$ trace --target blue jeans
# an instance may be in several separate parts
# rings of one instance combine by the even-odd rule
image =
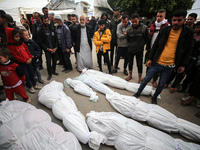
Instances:
[[[154,64],[156,65],[151,66],[148,71],[145,77],[142,81],[139,88],[138,89],[138,93],[142,93],[143,90],[147,84],[156,74],[160,73],[160,76],[159,83],[155,92],[153,96],[154,98],[158,98],[157,97],[162,91],[166,83],[171,75],[171,74],[173,70],[173,68],[171,68],[165,67],[159,64]]]

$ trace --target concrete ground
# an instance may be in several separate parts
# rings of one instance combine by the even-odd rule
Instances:
[[[162,91],[161,95],[162,99],[158,101],[158,105],[164,108],[178,117],[199,125],[200,125],[200,119],[194,116],[195,114],[196,113],[200,111],[196,106],[196,102],[192,103],[192,105],[184,107],[180,105],[180,100],[184,95],[184,93],[180,93],[176,91],[173,94],[169,93],[169,89],[167,88]],[[84,96],[74,92],[72,88],[68,88],[64,88],[64,92],[74,100],[76,105],[77,105],[78,110],[82,112],[84,116],[92,110],[100,112],[102,111],[109,112],[116,112],[105,98],[105,95],[101,94],[102,93],[97,92],[98,97],[99,95],[99,100],[95,103],[96,102],[89,101],[89,97]],[[66,73],[60,72],[63,70],[62,66],[58,65],[57,66],[56,70],[59,74],[59,76],[53,76],[51,80],[47,82],[47,71],[46,67],[44,53],[43,56],[44,60],[43,64],[44,68],[41,72],[42,76],[42,79],[46,81],[46,85],[47,84],[51,81],[55,80],[63,83],[65,79],[69,78],[73,78],[77,76],[79,76],[79,72],[76,70],[75,59],[74,55],[71,55],[71,60],[74,69],[70,73]],[[32,101],[31,104],[35,106],[36,108],[41,109],[48,113],[51,117],[53,122],[63,127],[63,129],[67,131],[60,120],[56,119],[53,115],[51,110],[47,108],[43,105],[38,102],[38,92],[34,94],[30,94],[27,89],[27,94],[30,96]],[[119,65],[119,66],[122,69],[117,71],[119,72],[113,75],[115,75],[120,77],[124,79],[128,76],[123,75],[123,61],[121,58]],[[95,70],[99,70],[97,66],[97,59],[96,54],[95,47],[93,44],[93,66]],[[129,92],[125,90],[115,89],[117,88],[109,87],[120,94],[132,96],[134,93]],[[133,79],[129,81],[132,82],[136,82],[138,81],[137,70],[135,63],[134,62],[133,73]],[[116,148],[109,146],[105,145],[101,145],[99,150],[113,150]],[[188,140],[180,135],[178,134],[170,134],[171,136],[175,138],[179,138],[185,141],[191,142],[193,141]],[[141,96],[140,99],[148,103],[151,103],[151,97],[149,96]],[[88,144],[81,144],[83,150],[90,150]],[[108,74],[107,66],[103,65],[103,71]],[[147,67],[143,66],[143,76],[145,76],[146,68]],[[5,98],[5,93],[4,95],[0,95],[0,98]],[[22,99],[19,95],[18,97],[17,95],[18,99]],[[147,125],[146,123],[141,122],[142,124]],[[44,86],[44,84],[40,84],[38,85]],[[150,82],[149,85],[153,85]]]

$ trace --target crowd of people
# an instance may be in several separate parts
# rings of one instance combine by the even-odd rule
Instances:
[[[56,65],[63,65],[63,72],[68,73],[73,70],[72,64],[70,58],[74,52],[78,70],[81,73],[84,68],[93,69],[92,48],[92,41],[96,47],[97,59],[99,70],[102,71],[102,64],[108,65],[107,66],[110,75],[118,72],[119,68],[118,66],[120,59],[124,59],[123,72],[127,77],[126,80],[128,81],[132,79],[134,57],[136,58],[138,77],[138,82],[140,86],[134,96],[138,98],[147,84],[153,79],[152,83],[156,90],[152,98],[151,104],[157,104],[157,98],[164,88],[168,86],[173,80],[169,93],[174,93],[177,86],[180,85],[177,91],[184,93],[189,86],[188,93],[182,99],[181,105],[184,106],[190,105],[195,99],[199,100],[200,94],[200,26],[200,22],[195,23],[197,16],[195,13],[189,14],[186,20],[187,12],[184,10],[178,10],[174,12],[170,24],[166,18],[166,9],[161,9],[157,12],[156,21],[151,24],[150,29],[141,22],[139,14],[134,13],[130,16],[123,14],[121,9],[118,7],[114,9],[113,17],[109,21],[108,14],[103,13],[98,21],[93,15],[90,20],[88,17],[71,14],[67,15],[67,20],[63,19],[61,15],[57,15],[48,12],[48,8],[42,7],[43,15],[37,12],[34,12],[30,22],[21,14],[21,22],[25,29],[18,29],[13,23],[12,17],[7,14],[2,10],[0,10],[0,71],[7,98],[11,100],[15,99],[13,93],[15,92],[23,97],[24,101],[31,102],[30,98],[26,94],[24,84],[28,87],[30,93],[35,93],[37,89],[42,89],[37,85],[36,78],[39,83],[43,84],[45,81],[41,79],[40,69],[43,69],[43,62],[42,53],[44,52],[45,55],[48,75],[47,80],[51,80],[52,75],[60,75],[56,71]],[[144,63],[146,66],[146,75],[142,79],[143,67]],[[200,118],[200,112],[195,115]],[[33,37],[30,39],[30,32]],[[105,58],[102,63],[102,56]],[[196,106],[200,107],[198,102]],[[143,55],[145,50],[145,58]],[[158,77],[160,81],[157,83]]]

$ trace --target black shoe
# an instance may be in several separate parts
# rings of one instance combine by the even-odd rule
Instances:
[[[50,74],[47,79],[47,80],[51,80],[52,76]]]
[[[113,68],[112,73],[117,73],[117,69]]]
[[[37,81],[40,83],[43,84],[46,82],[42,80],[42,79]]]
[[[127,77],[128,73],[128,72],[125,68],[124,70],[124,73]]]
[[[64,70],[61,71],[63,72],[68,71],[66,70],[68,69],[64,69]]]
[[[133,95],[133,96],[137,98],[140,96],[140,92],[139,94],[138,92]]]
[[[151,104],[152,103],[153,104],[157,104],[157,98],[153,97],[152,98]]]
[[[51,74],[58,76],[59,74],[55,72]]]
[[[40,70],[44,69],[43,66],[40,66],[39,69]]]
[[[64,72],[67,73],[68,73],[72,71],[72,69],[68,69]]]

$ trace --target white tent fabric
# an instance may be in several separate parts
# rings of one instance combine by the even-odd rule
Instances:
[[[65,87],[68,87],[70,85],[74,90],[76,92],[86,96],[90,97],[89,100],[96,102],[97,102],[98,98],[98,95],[97,97],[96,92],[94,92],[91,88],[81,81],[79,80],[73,80],[70,78],[69,78],[65,80],[64,83]]]
[[[94,0],[94,14],[95,16],[100,17],[102,13],[103,12],[98,9],[100,7],[101,8],[108,9],[112,11],[113,11],[109,4],[108,4],[107,0]]]
[[[103,134],[107,137],[107,141],[106,144],[109,145],[114,145],[117,150],[128,149],[126,150],[133,149],[139,149],[168,150],[176,149],[179,150],[196,150],[200,149],[200,145],[184,142],[181,140],[172,138],[172,137],[160,131],[147,126],[144,126],[133,120],[126,118],[123,116],[117,113],[113,112],[96,112],[92,111],[85,116],[89,117],[87,119],[87,123],[89,127],[92,131],[96,131],[99,133]]]
[[[79,112],[73,100],[69,97],[62,91],[63,89],[57,87],[61,87],[61,83],[54,81],[49,84],[47,84],[43,90],[43,87],[39,93],[39,102],[40,102],[49,108],[52,108],[53,113],[57,118],[62,120],[64,125],[67,129],[67,130],[72,132],[79,140],[80,141],[85,144],[88,143],[91,148],[94,149],[99,149],[99,147],[101,143],[105,143],[106,139],[105,136],[98,133],[94,131],[95,132],[90,132],[87,125],[85,121],[85,118],[81,112]]]
[[[0,103],[0,149],[16,149],[20,150],[25,149],[35,149],[39,150],[48,149],[55,149],[62,150],[64,146],[66,150],[81,150],[81,146],[76,138],[73,134],[66,132],[59,126],[51,122],[50,116],[45,112],[43,110],[37,109],[33,106],[27,103],[14,100],[15,101],[9,101],[7,100]]]
[[[107,93],[106,98],[109,102],[113,108],[114,108],[119,112],[124,115],[132,118],[139,121],[145,121],[150,125],[156,128],[166,131],[170,133],[172,132],[179,133],[183,136],[189,139],[196,141],[200,141],[200,126],[182,119],[178,118],[174,115],[165,109],[157,105],[151,104],[146,103],[132,96],[128,96],[116,94],[115,93],[113,94],[108,94]]]

